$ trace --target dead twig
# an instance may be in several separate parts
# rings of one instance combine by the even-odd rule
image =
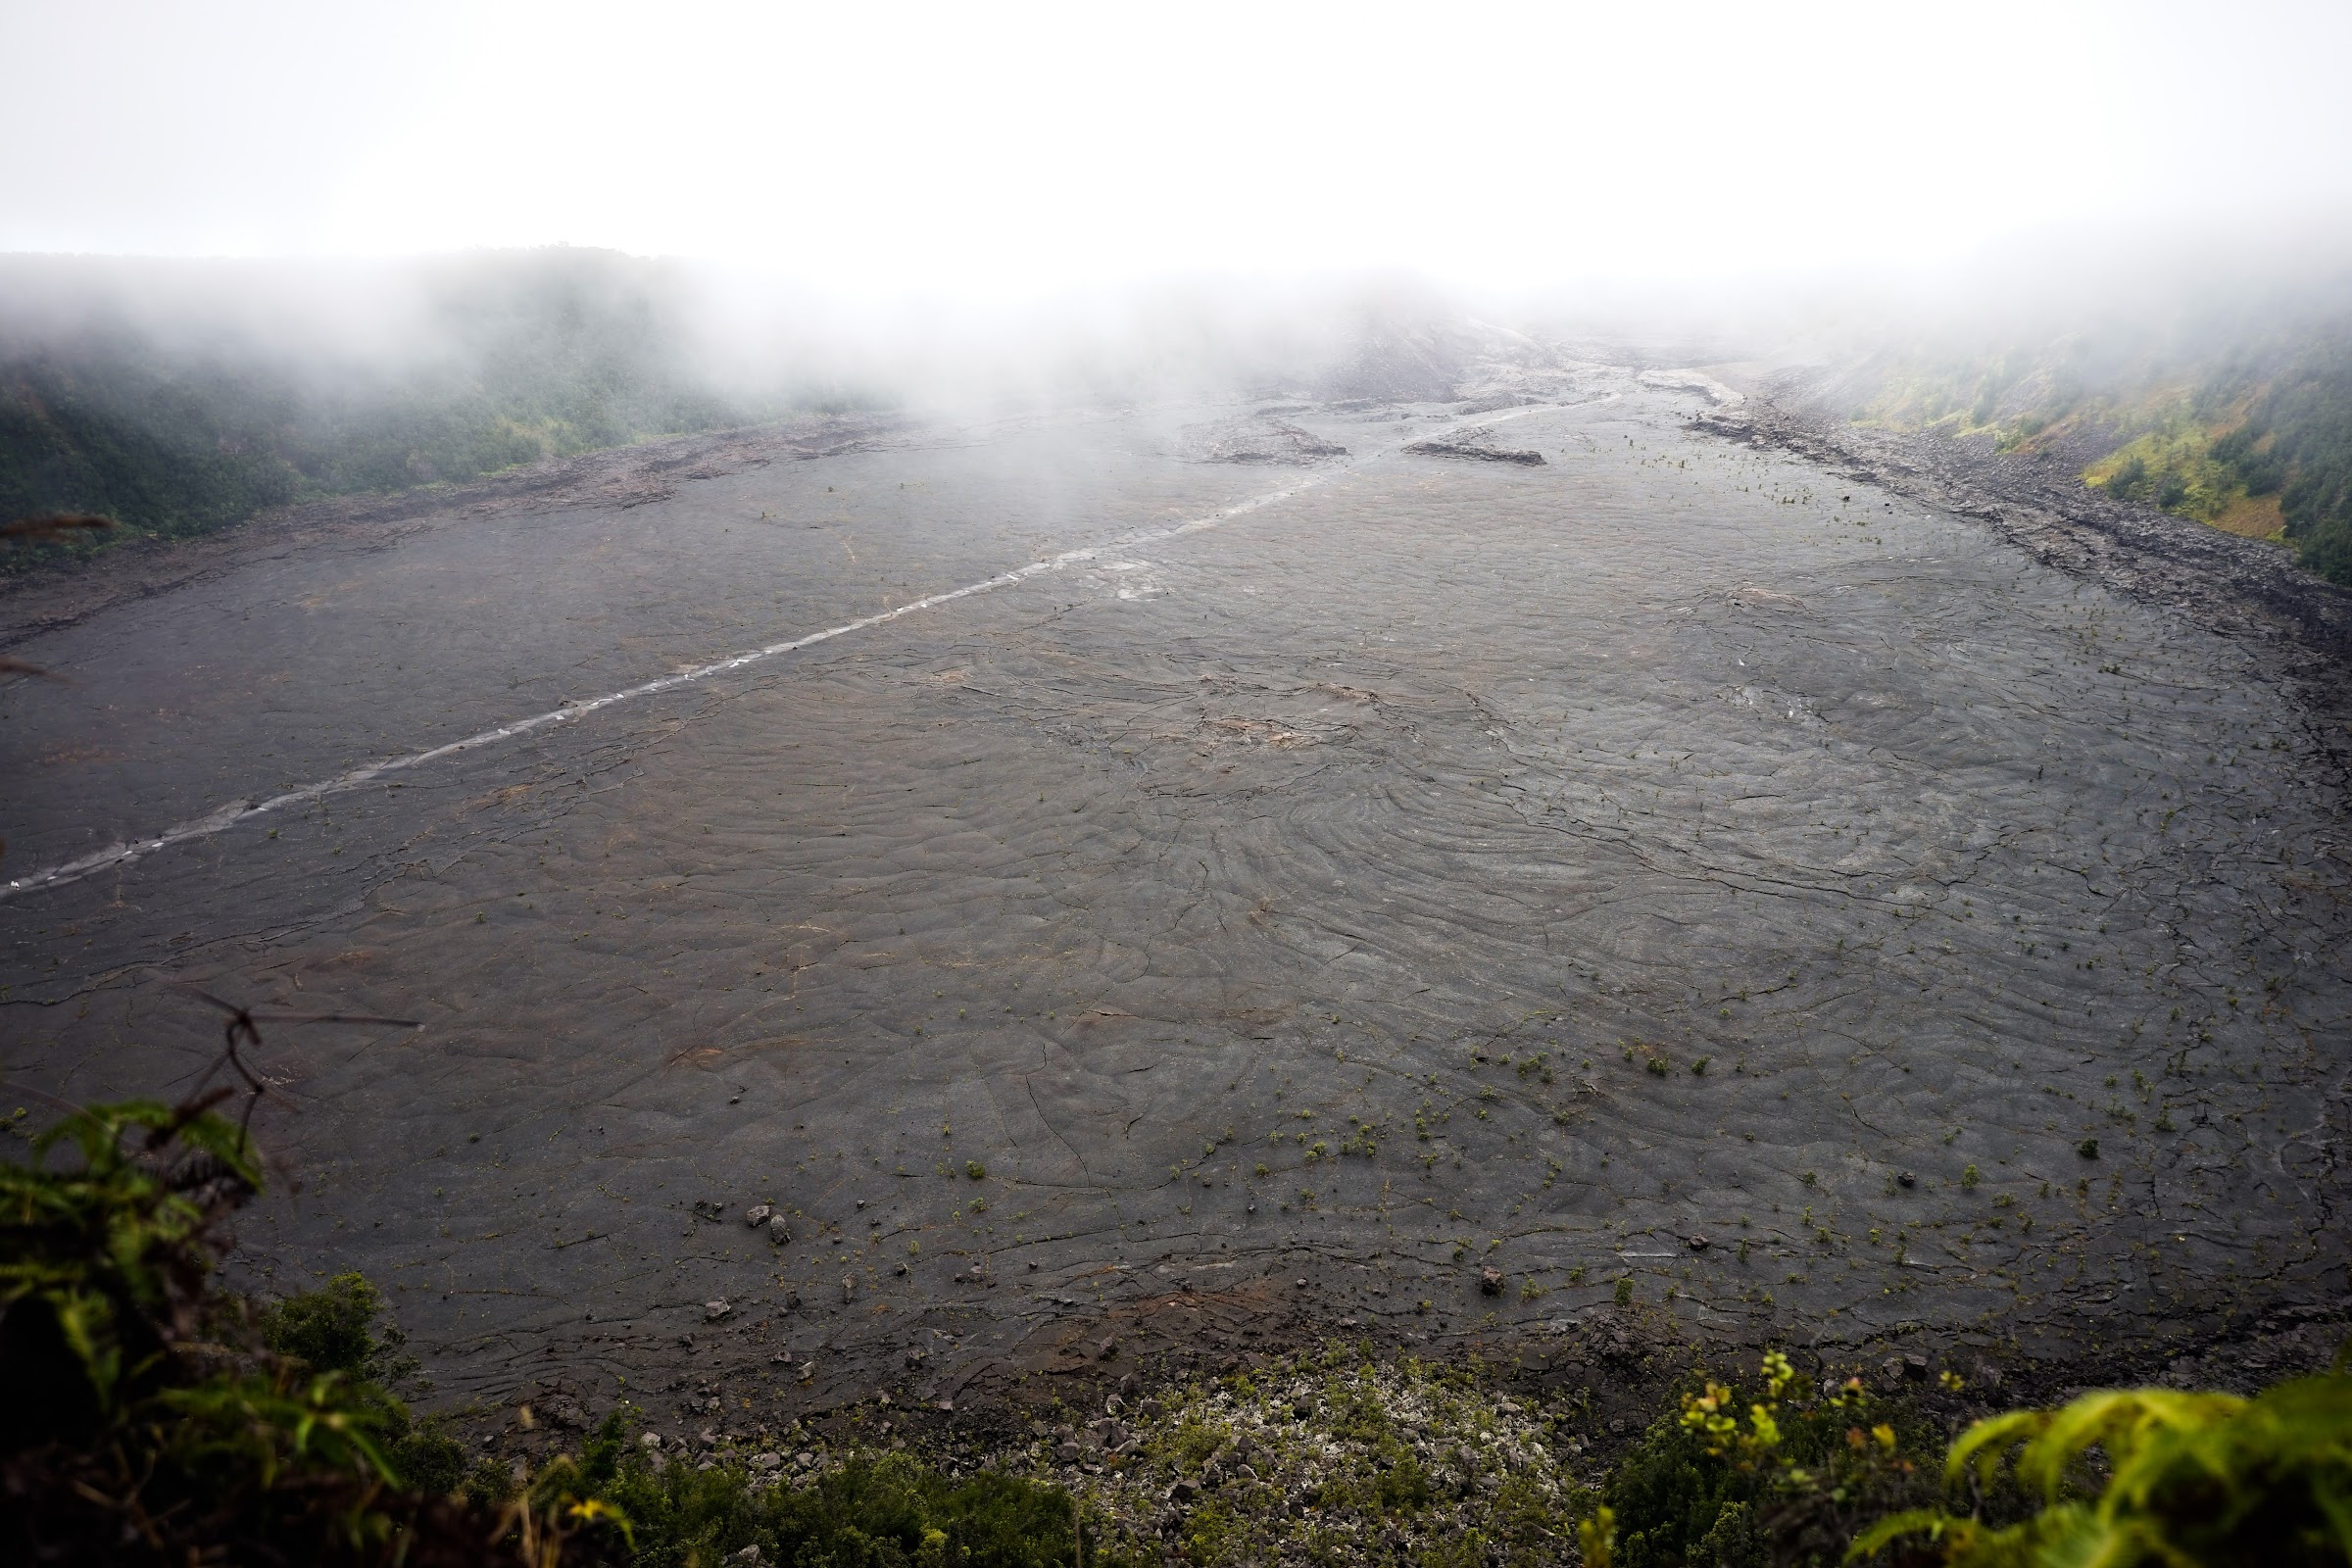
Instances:
[[[260,1049],[262,1041],[260,1022],[298,1024],[349,1023],[416,1029],[424,1027],[420,1021],[367,1015],[326,1012],[305,1013],[258,1012],[216,996],[186,981],[173,981],[170,983],[225,1013],[223,1032],[224,1050],[190,1092],[184,1104],[195,1104],[201,1096],[207,1105],[234,1091],[225,1089],[204,1098],[206,1086],[224,1062],[244,1083],[249,1093],[239,1126],[240,1142],[249,1143],[249,1122],[260,1101],[270,1094],[267,1082],[248,1066],[241,1053],[244,1048]]]

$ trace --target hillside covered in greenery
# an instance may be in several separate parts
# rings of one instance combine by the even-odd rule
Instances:
[[[2304,566],[2335,582],[2352,584],[2352,295],[2340,289],[2314,293],[2285,306],[2275,301],[2205,308],[2157,322],[2119,319],[2083,329],[1971,348],[1882,352],[1839,382],[1836,395],[1851,418],[1965,436],[1990,434],[2004,452],[2038,454],[2067,464],[2107,494],[2293,548]]]
[[[782,372],[762,387],[723,386],[702,362],[692,289],[663,264],[602,251],[556,249],[451,259],[347,284],[340,294],[272,310],[267,273],[159,262],[144,270],[76,266],[69,260],[15,258],[0,268],[0,517],[96,512],[126,525],[116,537],[195,535],[288,502],[469,479],[521,465],[657,436],[749,423],[805,408],[842,406],[841,394],[795,384]],[[98,540],[54,549],[98,549]]]

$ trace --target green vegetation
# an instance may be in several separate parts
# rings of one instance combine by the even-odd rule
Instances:
[[[769,1483],[738,1464],[703,1469],[652,1455],[634,1442],[626,1420],[610,1416],[577,1456],[559,1457],[516,1493],[528,1513],[582,1506],[605,1525],[572,1544],[563,1561],[630,1563],[645,1568],[687,1568],[732,1560],[753,1546],[768,1564],[823,1564],[851,1568],[1068,1568],[1079,1515],[1065,1491],[992,1471],[957,1480],[907,1453],[857,1454],[803,1485]],[[1115,1568],[1129,1561],[1089,1539],[1085,1560]]]
[[[1941,1466],[1913,1462],[1936,1448],[1936,1423],[1910,1398],[1877,1400],[1855,1380],[1807,1396],[1785,1356],[1767,1352],[1752,1400],[1711,1381],[1684,1398],[1680,1416],[1658,1422],[1613,1471],[1583,1539],[1587,1568],[1695,1564],[1747,1568],[1873,1562],[1978,1568],[2216,1568],[2220,1565],[2345,1565],[2352,1556],[2352,1345],[2331,1374],[2283,1384],[2254,1398],[2154,1390],[2093,1392],[2056,1409],[2019,1409],[1977,1422],[1951,1446]],[[1947,1372],[1942,1387],[1956,1394],[1964,1384]]]
[[[2247,535],[2289,543],[2306,567],[2334,581],[2352,583],[2352,318],[2332,304],[2269,319],[2240,314],[2146,333],[2139,323],[1974,354],[1898,356],[1870,369],[1851,399],[1854,418],[1967,435],[1990,434],[2002,451],[2064,456],[2105,493]]]
[[[327,1304],[290,1303],[271,1320],[303,1353],[279,1354],[255,1334],[245,1303],[210,1289],[222,1219],[259,1190],[261,1163],[241,1128],[214,1113],[220,1096],[178,1106],[139,1101],[78,1109],[29,1141],[24,1160],[0,1162],[0,1470],[12,1506],[0,1512],[0,1558],[179,1562],[206,1548],[246,1560],[376,1561],[407,1542],[420,1562],[485,1534],[464,1507],[441,1497],[462,1462],[451,1439],[412,1422],[404,1406],[366,1376],[395,1353],[366,1332],[374,1300],[342,1282]],[[396,1492],[404,1462],[433,1491]],[[8,1131],[24,1137],[21,1109]]]
[[[1943,1545],[1943,1561],[1964,1568],[2239,1564],[2290,1568],[2352,1563],[2352,1381],[2340,1360],[2335,1374],[2283,1383],[2250,1401],[2226,1395],[2151,1390],[2090,1393],[2056,1410],[2020,1410],[1979,1422],[1952,1445],[1944,1471],[1949,1488],[1989,1494],[2008,1481],[2038,1499],[2029,1516],[2004,1528],[1978,1517],[1916,1509],[1885,1519],[1857,1538],[1849,1555],[1862,1558],[1922,1537]],[[2013,1474],[2002,1464],[2017,1449]]]
[[[1758,1392],[1742,1413],[1739,1392],[1711,1381],[1685,1398],[1679,1415],[1660,1420],[1619,1463],[1603,1487],[1607,1560],[1621,1568],[1659,1568],[1690,1563],[1760,1568],[1765,1564],[1836,1561],[1859,1527],[1938,1494],[1905,1455],[1933,1443],[1930,1426],[1913,1404],[1877,1402],[1853,1380],[1820,1396],[1799,1392],[1794,1368],[1777,1351],[1765,1355]]]
[[[718,393],[692,359],[692,334],[677,286],[659,265],[605,252],[563,249],[471,259],[427,271],[419,346],[404,363],[265,348],[221,331],[194,346],[170,340],[123,310],[85,309],[70,326],[0,327],[0,518],[63,512],[112,514],[127,526],[112,539],[79,538],[22,553],[0,570],[102,548],[126,536],[187,537],[234,523],[277,504],[471,479],[514,466],[657,436],[749,423],[798,410],[852,407],[858,400],[796,386],[750,396]]]

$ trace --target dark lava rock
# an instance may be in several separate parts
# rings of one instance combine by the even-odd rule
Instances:
[[[1491,1267],[1481,1271],[1480,1287],[1482,1294],[1488,1296],[1496,1296],[1500,1294],[1504,1280],[1503,1273]]]
[[[1541,453],[1533,450],[1497,448],[1467,440],[1433,439],[1405,444],[1401,450],[1407,454],[1510,463],[1528,466],[1543,466],[1547,463]]]

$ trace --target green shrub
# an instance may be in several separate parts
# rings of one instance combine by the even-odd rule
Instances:
[[[2016,1410],[1979,1422],[1950,1446],[1944,1476],[1956,1493],[1972,1480],[1980,1494],[1995,1489],[2014,1453],[2013,1479],[2039,1499],[2030,1516],[2005,1528],[1937,1510],[1905,1511],[1880,1523],[1857,1539],[1848,1557],[1861,1558],[1925,1538],[1956,1568],[2070,1568],[2076,1565],[2261,1565],[2266,1568],[2309,1568],[2352,1562],[2352,1378],[2342,1374],[2338,1373],[2281,1384],[2249,1400],[2224,1394],[2150,1389],[2089,1393],[2059,1408]]]
[[[768,1564],[821,1564],[831,1568],[1060,1568],[1073,1562],[1073,1500],[1060,1489],[988,1471],[956,1480],[909,1454],[861,1455],[807,1484],[755,1489],[744,1470],[727,1465],[706,1471],[681,1463],[658,1464],[630,1442],[627,1423],[617,1415],[607,1420],[576,1460],[551,1464],[533,1483],[533,1500],[540,1508],[574,1507],[616,1521],[584,1534],[566,1561],[605,1560],[657,1568],[718,1563],[756,1544]],[[1090,1538],[1086,1560],[1112,1566]]]
[[[1662,1568],[1689,1563],[1759,1568],[1772,1564],[1835,1560],[1857,1530],[1902,1507],[1935,1497],[1936,1489],[1906,1456],[1934,1441],[1923,1417],[1908,1403],[1875,1401],[1855,1379],[1824,1395],[1800,1392],[1792,1366],[1776,1350],[1763,1357],[1759,1387],[1750,1399],[1711,1380],[1684,1397],[1681,1413],[1655,1423],[1605,1483],[1609,1560],[1621,1568]]]
[[[389,1384],[413,1369],[414,1362],[398,1353],[405,1337],[394,1327],[387,1327],[379,1340],[375,1324],[382,1311],[382,1295],[363,1275],[353,1272],[333,1277],[324,1287],[265,1307],[259,1317],[265,1342],[279,1355],[298,1360],[315,1372],[337,1372],[355,1378]]]
[[[374,1562],[405,1554],[416,1560],[477,1561],[502,1527],[431,1493],[398,1490],[404,1458],[436,1482],[456,1474],[456,1444],[439,1431],[412,1426],[405,1408],[352,1366],[380,1365],[387,1347],[368,1332],[375,1299],[363,1281],[283,1304],[271,1320],[318,1356],[279,1354],[249,1324],[243,1303],[212,1287],[224,1218],[259,1191],[261,1162],[242,1129],[214,1113],[220,1095],[178,1107],[143,1101],[77,1109],[31,1140],[29,1159],[0,1162],[0,1469],[6,1470],[9,1505],[0,1509],[0,1560]]]

